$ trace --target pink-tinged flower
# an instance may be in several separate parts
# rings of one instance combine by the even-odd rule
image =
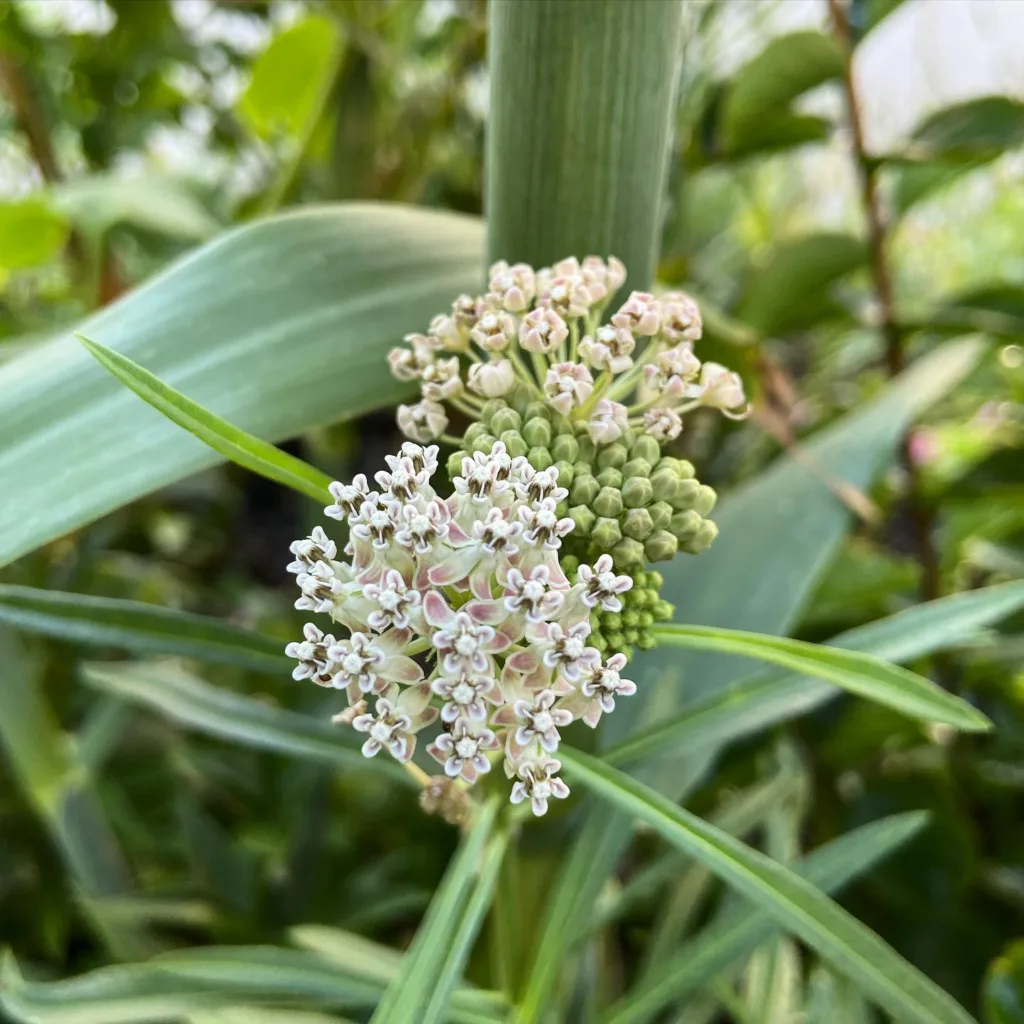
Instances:
[[[542,816],[547,813],[549,799],[564,799],[569,796],[569,788],[564,781],[556,777],[557,773],[561,768],[561,764],[557,759],[546,757],[521,763],[516,772],[518,779],[513,787],[510,799],[514,805],[529,799],[535,816]]]
[[[509,559],[519,552],[519,547],[515,540],[524,532],[522,523],[510,520],[502,510],[492,507],[483,521],[478,520],[473,524],[472,531],[473,536],[479,543],[483,551],[491,555],[499,554]]]
[[[387,359],[393,376],[402,381],[409,381],[421,379],[425,370],[432,365],[436,357],[437,344],[435,340],[419,334],[413,334],[404,337],[409,348],[396,347],[390,350]]]
[[[443,764],[445,774],[450,777],[460,777],[473,784],[479,774],[490,772],[490,764],[484,751],[500,749],[500,745],[491,730],[467,719],[459,719],[455,723],[451,732],[442,732],[427,749],[431,756]]]
[[[393,535],[395,543],[404,548],[410,549],[418,555],[428,555],[437,543],[445,541],[449,535],[451,527],[451,514],[447,504],[439,499],[435,499],[422,506],[418,504],[405,504],[397,514],[397,528]]]
[[[695,356],[689,343],[683,342],[671,348],[663,351],[656,356],[656,364],[663,374],[670,377],[675,376],[685,380],[693,379],[699,373],[701,366],[700,360]]]
[[[703,364],[700,380],[702,404],[717,408],[732,418],[743,418],[749,411],[746,400],[742,380],[738,374],[717,363],[707,362]]]
[[[633,364],[632,354],[635,348],[635,339],[628,328],[606,325],[597,329],[593,338],[589,336],[582,339],[579,348],[580,353],[593,368],[600,370],[608,370],[614,374],[622,373],[630,368]]]
[[[537,307],[552,309],[563,318],[572,319],[586,315],[595,300],[589,291],[579,265],[575,258],[560,261],[555,267],[540,272],[537,276],[538,295],[537,300]]]
[[[657,365],[649,364],[643,367],[643,373],[644,387],[657,396],[661,400],[674,403],[685,397],[699,397],[701,391],[698,385],[689,383],[681,377],[675,374],[667,374]]]
[[[527,576],[519,568],[511,567],[505,575],[505,591],[503,602],[505,609],[510,613],[524,613],[528,622],[539,623],[556,617],[564,605],[565,593],[553,588],[550,567],[543,563],[534,567]]]
[[[479,621],[479,615],[489,616],[492,606],[501,611],[500,602],[472,602],[455,613],[439,592],[432,590],[425,593],[423,601],[424,613],[429,624],[435,627],[430,639],[434,647],[444,656],[441,665],[443,674],[450,677],[493,675],[493,655],[508,648],[509,638],[486,622]],[[478,618],[474,617],[473,611],[478,612]]]
[[[623,606],[619,596],[630,590],[633,585],[633,579],[626,575],[616,575],[613,569],[613,561],[610,555],[605,553],[598,558],[593,567],[582,565],[578,568],[577,578],[582,601],[591,609],[600,606],[602,610],[610,612],[620,612]]]
[[[548,404],[563,416],[568,415],[574,407],[582,405],[589,397],[593,390],[593,379],[588,369],[579,363],[560,362],[551,367],[547,372],[544,383],[544,390]]]
[[[580,270],[588,291],[595,302],[601,302],[615,294],[625,281],[627,275],[625,266],[615,256],[609,256],[607,262],[592,254],[583,260]]]
[[[441,697],[444,702],[441,711],[441,720],[447,723],[451,723],[462,717],[475,721],[484,721],[487,716],[487,703],[500,703],[502,698],[498,690],[496,680],[489,676],[462,676],[451,678],[442,676],[434,679],[431,684],[433,693]]]
[[[555,501],[550,498],[546,498],[532,506],[520,505],[518,513],[526,528],[523,534],[524,540],[529,544],[554,551],[561,547],[561,539],[575,528],[575,522],[569,517],[558,519]]]
[[[400,762],[408,761],[414,752],[416,741],[415,732],[438,716],[436,710],[429,707],[430,693],[429,685],[422,684],[400,691],[397,685],[390,686],[377,700],[374,712],[357,715],[352,722],[353,729],[369,734],[361,749],[364,756],[372,757],[385,748]]]
[[[652,408],[645,413],[643,423],[644,432],[659,441],[674,440],[681,433],[683,425],[680,416],[675,410],[666,408]]]
[[[365,502],[376,503],[379,496],[377,492],[370,492],[366,476],[358,473],[349,485],[336,481],[329,485],[330,493],[336,502],[324,508],[325,514],[334,519],[341,520],[357,514]]]
[[[590,417],[587,422],[586,429],[591,439],[596,443],[607,443],[616,441],[628,430],[629,426],[628,420],[629,416],[628,409],[622,404],[606,399],[599,399],[595,405]]]
[[[514,734],[514,744],[521,752],[536,739],[547,753],[552,753],[557,749],[560,738],[558,729],[572,723],[572,713],[563,709],[555,708],[556,695],[551,689],[544,689],[529,700],[516,700],[513,706],[516,721],[518,726]]]
[[[541,353],[546,353],[556,350],[568,337],[568,326],[555,310],[546,308],[538,308],[526,314],[521,323],[519,338],[519,344],[526,351]]]
[[[332,684],[335,688],[347,690],[355,700],[359,693],[381,692],[390,684],[412,685],[423,679],[423,670],[413,659],[401,653],[412,634],[404,630],[394,630],[374,636],[354,631],[349,638],[337,641],[327,652],[329,658],[336,665]]]
[[[651,293],[634,291],[611,319],[612,325],[630,330],[636,336],[654,336],[660,331],[662,315],[659,303]]]
[[[363,595],[377,607],[367,616],[367,625],[377,633],[392,627],[403,630],[411,628],[420,611],[421,594],[407,585],[401,573],[396,569],[388,569],[383,575],[379,583],[370,583],[363,587]]]
[[[535,470],[533,466],[524,461],[519,468],[518,478],[515,482],[515,489],[520,500],[533,503],[549,499],[553,500],[556,504],[568,497],[568,489],[558,486],[559,471],[556,465],[543,470]]]
[[[467,386],[469,390],[489,399],[504,396],[511,391],[515,383],[515,376],[512,364],[509,360],[503,359],[495,362],[481,363],[474,363],[470,366],[467,381]]]
[[[518,263],[511,266],[505,261],[499,261],[491,266],[489,273],[489,290],[487,299],[513,313],[518,313],[527,309],[534,297],[536,288],[534,271],[528,264]]]
[[[335,667],[328,654],[328,649],[336,643],[333,635],[323,633],[314,623],[306,623],[303,629],[304,640],[300,642],[290,642],[285,649],[286,656],[297,659],[299,663],[292,672],[292,678],[296,680],[310,679],[322,686],[332,686]]]
[[[582,621],[565,630],[558,622],[547,623],[533,628],[532,633],[528,631],[528,636],[542,648],[542,662],[547,668],[557,670],[567,681],[576,682],[582,673],[600,663],[600,656],[597,650],[585,644],[592,630],[588,621]]]
[[[500,352],[505,350],[511,342],[516,339],[517,331],[517,324],[515,318],[505,311],[487,311],[477,322],[470,334],[471,339],[480,347],[489,352]]]
[[[458,358],[454,356],[448,359],[439,359],[424,368],[421,377],[422,384],[421,389],[423,398],[433,402],[439,402],[460,395],[463,387]]]
[[[397,517],[401,508],[400,504],[394,501],[383,501],[379,499],[364,501],[356,515],[349,518],[351,535],[354,540],[365,543],[370,542],[375,549],[386,550],[394,538]]]
[[[670,342],[692,342],[700,339],[702,332],[702,318],[696,302],[684,292],[670,292],[662,296],[660,301],[662,313],[662,335]]]
[[[594,668],[583,677],[578,693],[563,701],[566,708],[573,706],[579,708],[582,720],[593,729],[598,723],[602,713],[612,713],[615,708],[615,698],[634,695],[637,689],[634,682],[622,678],[620,674],[626,665],[626,657],[620,653],[610,658],[603,667],[599,665]]]
[[[434,440],[444,432],[448,424],[448,418],[442,405],[434,401],[424,400],[414,405],[399,405],[397,415],[398,426],[404,434],[415,441],[423,443]]]
[[[293,573],[308,573],[317,562],[324,562],[330,565],[337,557],[337,545],[329,538],[321,527],[315,526],[308,538],[295,541],[291,544],[289,549],[296,558],[286,566],[287,571]]]

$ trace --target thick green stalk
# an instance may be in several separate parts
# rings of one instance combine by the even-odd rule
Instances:
[[[649,287],[655,275],[671,126],[679,64],[682,0],[491,0],[490,13],[491,110],[488,137],[486,189],[489,258],[544,265],[568,255],[617,255],[630,270],[629,286]]]

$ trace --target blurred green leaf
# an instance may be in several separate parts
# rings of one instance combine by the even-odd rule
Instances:
[[[69,233],[69,226],[66,218],[45,199],[31,198],[23,200],[0,203],[0,269],[15,270],[44,264],[56,257],[66,243]]]
[[[931,157],[947,157],[968,158],[986,155],[993,156],[1024,143],[1024,104],[1006,96],[994,95],[970,100],[958,105],[942,109],[929,116],[914,132],[913,143],[915,153],[921,151]]]
[[[343,43],[338,23],[327,17],[311,14],[276,36],[254,63],[250,82],[239,103],[239,112],[244,122],[259,136],[271,140],[282,135],[298,139],[305,135],[320,113],[324,91],[330,88],[343,53]]]
[[[853,981],[865,993],[898,1020],[922,1024],[974,1024],[973,1018],[956,1002],[873,933],[800,876],[679,807],[655,791],[589,755],[562,747],[559,753],[567,774],[623,811],[643,821],[666,839],[706,866],[730,886],[757,905]]]
[[[0,584],[0,620],[21,630],[85,644],[117,647],[139,652],[181,655],[208,662],[234,665],[265,673],[287,672],[291,660],[283,656],[283,644],[274,638],[232,626],[220,620],[139,602]]]
[[[866,265],[867,249],[863,241],[848,235],[832,233],[822,233],[803,236],[778,244],[766,265],[751,275],[736,311],[737,317],[765,335],[778,334],[816,322],[828,307],[828,287],[849,273]]]
[[[235,427],[174,389],[128,358],[78,334],[79,339],[89,352],[119,381],[177,425],[195,436],[221,455],[251,471],[306,495],[320,502],[328,499],[330,478],[314,467]]]
[[[905,0],[853,0],[853,14],[858,24],[862,26],[865,33],[878,25],[886,18],[902,6]]]
[[[482,234],[478,223],[465,217],[386,205],[353,204],[311,208],[259,222],[225,235],[86,322],[81,331],[112,348],[146,363],[160,378],[244,430],[272,441],[392,403],[405,388],[390,378],[385,358],[387,346],[410,330],[420,329],[460,291],[474,289],[481,271]],[[0,365],[0,474],[6,489],[0,512],[0,565],[141,496],[219,461],[213,453],[147,407],[101,369],[70,335]]]
[[[989,730],[993,725],[981,712],[922,676],[863,653],[749,632],[702,626],[668,624],[652,626],[652,634],[660,644],[732,653],[767,661],[795,671],[831,682],[855,694],[896,710],[912,718],[946,724],[971,732]]]
[[[987,1024],[1024,1024],[1024,941],[1013,943],[990,967],[984,982],[983,998]]]
[[[105,692],[148,706],[189,727],[249,746],[322,762],[341,768],[381,773],[396,781],[411,783],[410,778],[396,762],[382,758],[366,759],[359,753],[356,734],[335,728],[327,722],[216,688],[170,664],[149,663],[109,665],[94,663],[83,666],[83,678],[87,683]]]
[[[719,972],[750,953],[780,929],[771,913],[744,909],[724,913],[673,952],[672,956],[610,1008],[603,1024],[637,1024],[650,1020],[665,1006],[683,998],[714,979]],[[822,846],[794,865],[794,869],[812,885],[827,893],[838,891],[853,878],[865,873],[922,829],[927,821],[927,815],[912,811],[865,825]]]
[[[812,973],[807,986],[806,1011],[806,1024],[871,1024],[874,1019],[871,1009],[855,989],[844,979],[840,978],[824,967],[817,966]]]
[[[201,807],[191,794],[183,792],[178,801],[178,818],[190,854],[193,867],[192,874],[198,884],[205,887],[205,891],[220,901],[222,905],[242,914],[251,914],[255,907],[258,889],[258,865],[255,857]]]
[[[190,1014],[188,1018],[189,1024],[351,1024],[349,1020],[314,1012],[294,1010],[268,1009],[255,1006],[239,1006]]]

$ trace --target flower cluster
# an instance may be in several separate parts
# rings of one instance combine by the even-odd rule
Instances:
[[[626,279],[626,269],[618,259],[591,256],[581,262],[571,257],[538,271],[525,264],[495,263],[490,270],[488,291],[481,297],[459,296],[449,313],[436,316],[425,333],[406,336],[407,347],[394,348],[388,356],[393,374],[401,380],[420,382],[422,399],[418,404],[399,406],[398,424],[406,435],[421,444],[439,438],[449,427],[444,402],[479,421],[485,401],[521,393],[539,402],[596,443],[615,442],[632,427],[660,442],[674,440],[683,429],[682,414],[700,406],[711,406],[737,419],[746,415],[747,405],[740,377],[719,364],[699,360],[693,348],[702,333],[702,320],[695,301],[680,291],[660,296],[634,291],[606,323],[601,323],[607,307]]]
[[[536,815],[545,814],[550,800],[567,797],[568,787],[558,776],[560,730],[578,718],[593,727],[636,687],[621,674],[628,660],[622,652],[606,657],[590,642],[593,616],[625,616],[634,578],[617,572],[610,554],[574,567],[571,581],[560,560],[564,541],[577,529],[575,520],[558,512],[569,493],[556,466],[538,469],[496,440],[487,451],[464,455],[450,497],[440,497],[431,485],[438,459],[438,447],[406,443],[371,483],[361,474],[349,484],[333,483],[326,515],[348,523],[350,540],[342,552],[321,528],[290,546],[300,594],[295,607],[328,614],[348,635],[338,637],[309,622],[302,641],[289,644],[286,653],[298,661],[293,676],[345,691],[349,707],[335,719],[365,735],[362,751],[369,758],[385,750],[403,763],[412,757],[420,731],[437,721],[441,730],[426,749],[449,777],[472,785],[501,753],[513,803],[528,801]]]

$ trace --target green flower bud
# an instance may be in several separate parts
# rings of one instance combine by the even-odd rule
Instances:
[[[664,529],[653,533],[646,541],[644,545],[645,553],[649,561],[665,561],[671,559],[677,553],[679,542],[675,535]]]
[[[560,559],[560,563],[567,577],[570,581],[574,581],[580,563],[577,557],[570,555],[565,555]]]
[[[639,623],[639,613],[633,610],[628,610],[621,614],[622,624],[625,629],[635,629]]]
[[[522,417],[527,407],[534,399],[535,392],[530,388],[526,387],[522,382],[517,380],[511,392],[505,396],[506,400]]]
[[[601,633],[592,631],[586,642],[603,654],[608,648],[608,644],[605,636]]]
[[[655,528],[650,514],[646,508],[630,508],[625,514],[621,521],[622,532],[626,536],[639,541],[645,540]],[[632,594],[633,590],[627,593]]]
[[[463,440],[466,445],[471,445],[474,440],[481,435],[487,433],[487,428],[482,422],[474,421],[466,430]]]
[[[595,478],[601,487],[606,487],[621,488],[623,482],[621,473],[618,469],[611,467],[607,467],[597,474]]]
[[[635,626],[631,628],[628,628],[623,631],[623,635],[627,645],[635,644],[639,640],[640,632]]]
[[[537,470],[543,470],[548,468],[554,463],[550,453],[546,447],[537,446],[530,448],[527,457],[530,464]]]
[[[646,630],[641,628],[639,636],[636,642],[636,646],[641,650],[649,650],[656,646],[656,639]]]
[[[567,418],[552,411],[551,414],[551,423],[555,435],[573,435],[574,427],[573,423]]]
[[[651,503],[654,494],[654,490],[650,480],[645,477],[634,477],[625,481],[622,487],[622,500],[627,507],[636,509],[644,508]]]
[[[650,476],[651,470],[651,463],[643,459],[631,459],[622,468],[622,472],[624,480],[636,477],[646,478]]]
[[[590,506],[600,490],[600,485],[594,477],[586,474],[582,474],[576,467],[573,482],[570,489],[570,500],[575,505],[581,505]]]
[[[642,611],[638,613],[638,621],[640,629],[648,629],[654,622],[654,617],[652,613],[648,611]]]
[[[620,613],[612,612],[603,612],[600,619],[602,629],[606,634],[610,631],[616,631],[622,629],[622,618]]]
[[[462,469],[462,462],[463,458],[467,457],[468,453],[462,449],[449,455],[447,462],[447,470],[450,477],[461,475]]]
[[[556,513],[559,518],[564,518],[568,516],[569,508],[568,500],[563,500],[557,503],[555,509]]]
[[[664,577],[658,570],[648,570],[647,577],[647,582],[649,587],[654,588],[657,593],[664,584]]]
[[[655,529],[668,529],[673,513],[672,505],[666,501],[657,501],[647,507],[651,517],[653,525]]]
[[[618,648],[618,652],[623,654],[626,657],[627,661],[631,661],[634,655],[633,645],[625,641],[625,635],[624,637],[624,643]]]
[[[663,456],[657,463],[654,468],[654,472],[669,471],[678,479],[680,478],[680,472],[681,460],[668,456]]]
[[[709,547],[718,535],[717,525],[712,520],[704,520],[698,530],[682,546],[687,553],[697,554]]]
[[[628,447],[619,443],[614,443],[605,447],[597,456],[597,464],[602,470],[611,467],[618,469],[622,467],[626,462],[628,458]]]
[[[696,511],[691,509],[674,514],[668,529],[680,542],[685,542],[693,536],[700,528],[703,520]]]
[[[641,592],[643,595],[642,606],[652,610],[659,600],[659,590],[652,586],[644,588]]]
[[[487,433],[477,435],[470,445],[471,452],[479,452],[489,455],[497,439],[493,436]]]
[[[699,499],[701,486],[696,479],[677,479],[675,493],[670,500],[674,508],[680,511],[688,509]]]
[[[652,437],[648,435],[644,435],[639,437],[631,448],[630,455],[631,459],[643,459],[653,466],[658,462],[661,457],[661,449],[659,443]]]
[[[552,454],[556,461],[564,461],[575,464],[579,456],[579,445],[575,437],[570,433],[560,433],[555,437],[551,446]]]
[[[604,634],[609,650],[620,651],[625,642],[624,634],[619,630]]]
[[[622,570],[632,566],[638,566],[642,564],[644,555],[644,545],[638,541],[630,538],[623,538],[611,548],[610,554],[616,567]]]
[[[682,460],[677,460],[677,471],[680,479],[691,479],[695,477],[696,473],[695,468],[690,461],[684,459]]]
[[[666,600],[659,600],[652,611],[656,621],[670,621],[674,614],[674,606]]]
[[[542,402],[532,401],[526,407],[522,415],[525,421],[535,418],[540,418],[550,423],[551,415],[551,411],[546,404]]]
[[[621,492],[613,487],[602,487],[591,506],[600,517],[616,518],[623,512],[623,497]]]
[[[552,437],[551,425],[548,421],[539,417],[534,417],[526,420],[521,431],[525,441],[532,447],[546,447],[550,445]]]
[[[714,489],[707,485],[701,485],[699,489],[698,495],[692,507],[704,517],[707,517],[713,509],[717,500],[717,495]]]
[[[558,481],[559,485],[567,488],[571,486],[574,478],[574,467],[569,461],[556,461],[555,465],[558,470]],[[552,452],[553,457],[556,453]]]
[[[672,502],[679,484],[678,478],[671,471],[657,470],[650,478],[653,498],[657,501]]]
[[[592,543],[603,551],[611,549],[621,538],[621,531],[617,520],[607,517],[599,517],[592,528],[591,533]]]
[[[497,429],[493,427],[493,418],[498,412],[508,408],[506,403],[503,399],[497,398],[486,401],[481,410],[480,415],[481,421],[497,433]]]
[[[631,449],[639,436],[634,429],[630,428],[625,431],[620,439],[619,443],[623,444],[627,449]]]
[[[596,453],[596,445],[587,434],[581,434],[577,439],[579,450],[579,461],[593,463]]]
[[[501,434],[507,431],[519,431],[522,425],[522,419],[520,415],[516,410],[507,407],[497,411],[494,415],[490,422],[490,426],[493,432],[500,437]]]
[[[500,439],[504,444],[509,455],[514,458],[527,455],[529,448],[522,436],[517,430],[509,430],[504,432],[500,435]]]
[[[593,476],[591,463],[578,460],[574,464],[574,472],[575,476]]]

